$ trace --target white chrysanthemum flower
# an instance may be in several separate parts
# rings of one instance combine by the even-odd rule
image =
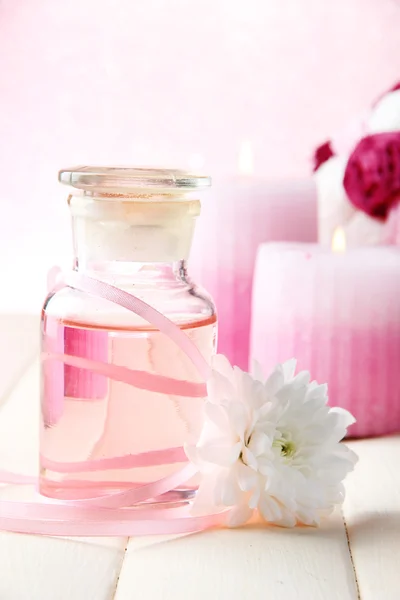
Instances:
[[[208,400],[205,406],[205,421],[200,438],[196,446],[186,448],[189,459],[197,465],[203,476],[193,509],[202,512],[214,507],[232,507],[230,525],[239,525],[248,521],[256,508],[267,522],[288,526],[298,524],[317,525],[322,515],[329,512],[344,499],[343,479],[352,469],[358,457],[341,442],[354,418],[344,409],[327,407],[327,386],[309,382],[309,375],[306,371],[295,375],[296,360],[292,360],[277,366],[265,382],[258,371],[254,377],[236,367],[232,368],[225,356],[218,355],[213,358],[212,374],[208,383]]]

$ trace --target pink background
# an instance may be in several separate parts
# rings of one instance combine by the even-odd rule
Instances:
[[[214,174],[231,174],[237,170],[237,153],[243,140],[250,140],[254,151],[256,172],[273,178],[308,175],[311,148],[363,108],[371,99],[400,78],[400,2],[394,0],[66,0],[0,0],[0,161],[2,218],[0,222],[0,252],[3,281],[12,282],[19,293],[3,291],[0,308],[23,309],[40,306],[46,268],[69,257],[69,223],[64,191],[55,183],[58,168],[80,163],[197,165]]]

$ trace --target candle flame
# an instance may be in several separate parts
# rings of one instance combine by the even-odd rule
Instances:
[[[337,253],[341,253],[345,252],[346,248],[346,237],[345,232],[343,228],[339,226],[335,230],[333,234],[332,241],[332,251]]]
[[[254,171],[254,160],[252,147],[250,141],[243,141],[240,148],[239,154],[238,165],[239,173],[242,175],[251,175]]]

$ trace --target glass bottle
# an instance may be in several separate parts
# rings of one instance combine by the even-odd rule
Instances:
[[[186,332],[209,362],[215,349],[217,324],[215,307],[210,297],[189,279],[186,266],[196,219],[201,209],[195,192],[210,185],[210,178],[173,170],[80,167],[59,172],[59,181],[72,187],[68,202],[72,217],[74,252],[73,269],[132,293],[161,312]],[[42,405],[40,462],[40,493],[50,497],[64,499],[79,498],[100,493],[117,491],[158,480],[183,466],[179,463],[137,468],[80,472],[79,463],[178,447],[196,441],[201,427],[204,398],[186,398],[142,390],[89,371],[66,365],[58,360],[42,360]],[[68,354],[188,381],[201,382],[201,377],[189,359],[167,336],[133,313],[106,300],[66,286],[49,294],[44,304],[41,323],[43,353]],[[162,496],[155,502],[174,503],[190,499],[196,491],[196,479]]]

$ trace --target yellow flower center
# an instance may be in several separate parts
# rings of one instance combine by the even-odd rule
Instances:
[[[295,455],[296,449],[295,445],[293,441],[282,438],[279,438],[274,440],[273,445],[275,447],[280,448],[281,454],[283,456],[287,458],[290,458]]]

